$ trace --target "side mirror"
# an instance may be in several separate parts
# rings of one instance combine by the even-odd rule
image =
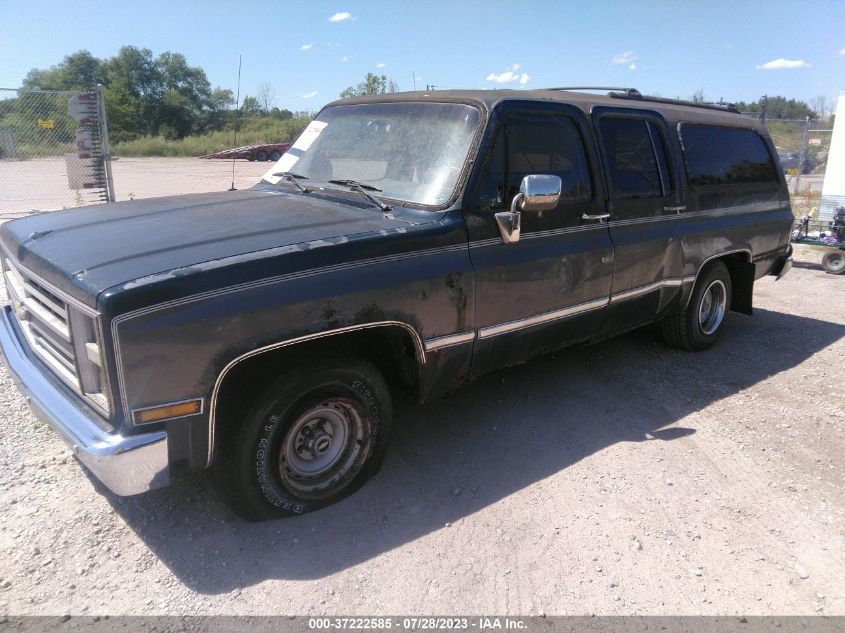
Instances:
[[[560,177],[553,175],[528,175],[523,178],[520,187],[520,193],[515,197],[514,202],[518,202],[519,209],[529,212],[536,212],[554,209],[558,204],[561,196],[562,184]]]
[[[495,218],[504,243],[511,244],[519,241],[521,229],[521,211],[532,212],[539,212],[555,208],[559,202],[562,188],[562,182],[559,176],[534,174],[525,176],[521,183],[519,192],[513,199],[510,211],[496,213]]]

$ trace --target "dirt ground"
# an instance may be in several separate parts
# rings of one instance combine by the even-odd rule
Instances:
[[[134,198],[145,198],[188,193],[198,193],[226,190],[233,184],[232,161],[206,160],[195,158],[120,158],[112,163],[116,201]],[[78,198],[76,192],[68,189],[67,170],[64,158],[46,158],[26,161],[0,161],[0,212],[0,216],[14,217],[36,210],[53,210],[89,204],[96,200],[83,190]],[[235,162],[235,187],[240,189],[252,186],[273,163],[267,162],[251,162],[239,160]]]
[[[90,479],[58,437],[34,418],[4,369],[0,369],[0,614],[706,614],[845,614],[845,474],[843,470],[845,410],[845,278],[823,273],[818,250],[799,248],[796,266],[780,283],[769,277],[757,283],[755,316],[731,315],[719,345],[704,353],[669,350],[644,329],[591,347],[559,353],[487,376],[445,399],[398,413],[391,450],[379,475],[352,497],[326,510],[289,520],[252,525],[236,518],[222,505],[205,473],[180,472],[171,487],[133,498],[114,497]],[[163,163],[154,163],[131,191],[165,191],[166,177],[182,183]],[[216,186],[216,163],[197,182]],[[265,167],[239,162],[257,175]]]

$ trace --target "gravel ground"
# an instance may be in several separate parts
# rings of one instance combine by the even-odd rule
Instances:
[[[253,525],[236,519],[219,500],[205,473],[181,472],[169,488],[133,498],[115,498],[89,479],[59,439],[32,416],[4,369],[0,369],[0,614],[590,614],[845,614],[845,490],[843,472],[845,405],[842,370],[845,360],[845,279],[822,272],[819,251],[801,248],[795,269],[780,283],[769,277],[757,283],[755,316],[731,315],[719,346],[697,355],[665,348],[646,329],[578,351],[557,353],[479,380],[446,399],[399,413],[393,445],[381,473],[354,496],[329,509],[294,519]]]

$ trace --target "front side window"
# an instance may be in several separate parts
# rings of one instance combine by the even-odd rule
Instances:
[[[681,134],[689,181],[692,186],[701,186],[743,184],[778,184],[778,177],[775,162],[763,138],[755,130],[711,125],[681,124]]]
[[[490,157],[479,187],[478,201],[481,208],[507,208],[516,194],[524,177],[531,174],[546,174],[559,176],[562,182],[561,203],[590,199],[591,195],[590,173],[581,136],[574,121],[567,116],[553,113],[527,112],[515,112],[507,115],[503,126],[499,128]]]
[[[469,105],[445,103],[376,103],[353,105],[339,105],[326,108],[311,123],[288,151],[263,177],[264,182],[277,183],[280,179],[271,175],[280,172],[291,172],[306,177],[308,186],[346,190],[342,185],[330,184],[329,180],[354,180],[379,189],[378,196],[426,205],[444,205],[452,197],[481,118],[478,109]]]
[[[658,130],[650,121],[640,118],[627,118],[606,116],[601,118],[599,128],[610,179],[610,185],[615,198],[639,198],[662,197],[670,194],[671,186],[668,176],[669,171],[662,139]]]

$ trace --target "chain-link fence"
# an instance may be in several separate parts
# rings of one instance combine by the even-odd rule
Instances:
[[[110,169],[108,138],[102,91],[80,92],[0,89],[0,209],[0,217],[15,217],[35,211],[52,210],[114,200]]]

